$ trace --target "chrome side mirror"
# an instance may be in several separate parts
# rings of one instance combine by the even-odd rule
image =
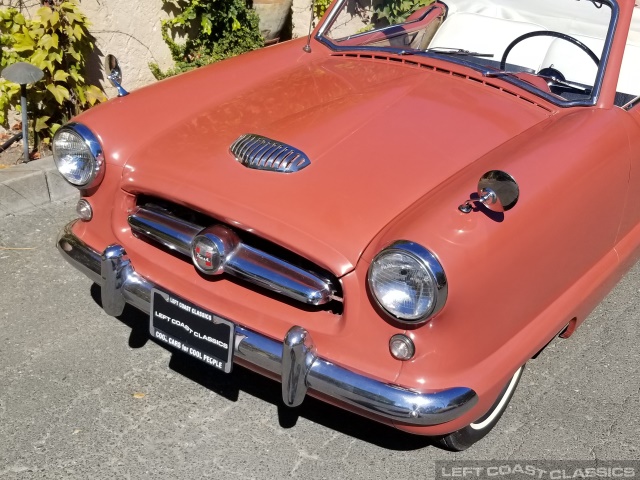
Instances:
[[[122,71],[119,65],[117,58],[112,54],[108,54],[105,59],[105,70],[107,74],[107,78],[113,86],[117,89],[118,97],[126,96],[129,93],[121,86],[122,78]]]
[[[492,211],[501,213],[512,209],[517,203],[519,196],[519,186],[513,177],[504,171],[494,170],[486,173],[479,179],[477,192],[479,198],[475,199],[469,199],[458,207],[461,212],[466,214],[472,211],[475,202],[479,202]]]

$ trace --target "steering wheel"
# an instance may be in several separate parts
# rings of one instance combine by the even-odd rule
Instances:
[[[509,44],[502,57],[500,64],[500,70],[505,70],[506,64],[506,60],[511,50],[519,43],[529,38],[541,36],[549,36],[562,39],[575,45],[585,52],[594,62],[598,67],[600,62],[600,61],[591,49],[582,42],[571,36],[560,32],[552,31],[546,31],[535,31],[524,34],[518,37]]]

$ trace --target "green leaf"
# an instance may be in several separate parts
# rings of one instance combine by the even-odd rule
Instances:
[[[60,91],[62,92],[63,97],[67,100],[71,99],[70,98],[70,93],[68,89],[61,85],[57,85],[56,88]]]
[[[50,92],[51,92],[55,99],[58,104],[62,104],[65,99],[69,99],[69,91],[64,87],[60,85],[48,84],[45,88]]]
[[[212,29],[212,23],[209,17],[203,16],[201,20],[202,31],[207,35],[211,35]]]
[[[64,2],[60,4],[60,8],[61,8],[68,11],[73,12],[76,10],[76,6],[74,3],[67,1]]]
[[[53,79],[54,81],[58,81],[65,82],[70,75],[70,74],[62,70],[56,70],[54,74]]]
[[[59,11],[54,11],[50,19],[50,23],[51,27],[55,29],[56,28],[58,27],[60,20],[60,14],[57,12]]]
[[[59,92],[55,85],[51,84],[47,84],[49,85],[46,85],[46,89],[53,95],[57,103],[61,105],[64,100],[64,98],[61,92]]]
[[[48,128],[48,126],[47,121],[51,118],[48,116],[41,116],[36,119],[35,126],[34,128],[36,132],[40,132],[42,130],[46,128]]]
[[[67,53],[72,56],[75,60],[79,61],[83,60],[82,59],[81,55],[77,52],[76,51],[73,47],[69,47],[67,50]]]
[[[62,63],[62,56],[59,52],[53,51],[51,52],[49,52],[48,57],[49,60],[53,62]]]
[[[33,40],[29,35],[21,34],[15,34],[14,37],[15,42],[12,46],[14,51],[19,52],[33,50],[35,46],[35,42]]]
[[[43,69],[49,70],[48,71],[52,74],[54,74],[56,70],[54,65],[53,64],[53,63],[48,60],[45,59],[43,62]]]
[[[38,45],[48,50],[52,49],[53,45],[53,43],[52,36],[49,34],[45,34],[45,35],[41,37],[38,43]]]
[[[70,23],[75,23],[82,24],[83,22],[83,16],[73,12],[70,12],[65,15],[67,19]]]
[[[73,33],[74,31],[75,38],[80,39],[85,35],[82,27],[80,24],[76,24],[73,28]]]
[[[30,60],[32,64],[41,69],[47,68],[46,67],[47,58],[47,54],[46,50],[38,50],[31,56]]]
[[[98,102],[105,101],[106,97],[102,91],[97,87],[92,85],[87,88],[85,92],[87,100],[91,106]]]
[[[84,81],[84,77],[78,73],[78,72],[73,69],[70,69],[69,72],[70,77],[77,82],[79,82]]]
[[[37,10],[36,15],[39,17],[41,22],[45,24],[49,24],[53,11],[50,7],[42,7]]]
[[[85,105],[87,102],[87,101],[84,90],[83,88],[78,88],[75,90],[81,105]]]
[[[32,33],[34,38],[38,38],[44,35],[45,31],[46,30],[42,27],[38,27],[34,26],[35,27],[31,28],[31,33]]]

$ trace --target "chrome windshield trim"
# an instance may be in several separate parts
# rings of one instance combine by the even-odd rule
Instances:
[[[377,30],[379,32],[393,31],[395,29],[402,30],[402,25],[410,25],[421,21],[435,9],[436,5],[435,4],[430,8],[419,18],[410,21],[403,24],[396,24],[383,27]],[[366,31],[368,32],[363,32],[336,39],[342,41],[351,39],[366,35],[370,32]]]
[[[617,29],[619,18],[619,8],[617,0],[602,0],[603,4],[611,7],[611,18],[608,31],[604,41],[604,45],[592,94],[588,100],[570,101],[564,101],[553,95],[538,89],[534,86],[511,75],[500,76],[499,79],[517,86],[553,104],[564,108],[573,107],[591,107],[597,104],[601,91],[603,82],[611,51],[613,38]],[[324,36],[325,32],[330,26],[348,0],[339,0],[320,26],[314,38],[332,51],[341,52],[353,51],[358,52],[382,52],[401,55],[404,49],[391,47],[359,46],[352,46],[344,47],[334,44],[331,40]],[[451,55],[445,55],[434,52],[417,51],[412,51],[412,55],[433,58],[476,70],[484,75],[498,71]],[[354,38],[352,36],[343,38]]]
[[[628,111],[629,110],[636,106],[639,102],[640,104],[640,96],[637,96],[629,102],[623,106],[622,107],[623,109]]]
[[[390,421],[413,425],[426,426],[442,424],[458,418],[477,404],[478,396],[471,388],[457,387],[426,393],[411,390],[371,378],[335,364],[328,359],[316,354],[314,343],[309,333],[298,326],[293,326],[282,340],[273,339],[246,327],[235,324],[235,339],[234,362],[261,371],[266,371],[283,382],[283,400],[290,406],[300,405],[307,392],[350,405],[360,412],[371,414]],[[87,245],[72,232],[74,221],[66,226],[58,239],[57,248],[64,258],[73,266],[89,276],[110,298],[106,299],[110,305],[119,305],[123,301],[150,315],[151,289],[162,287],[139,275],[126,257],[124,249],[118,245],[112,245],[101,254]],[[102,270],[103,257],[107,258],[113,275],[102,276],[98,273]],[[107,251],[119,253],[109,256]],[[288,354],[290,358],[285,361],[283,357]]]
[[[239,242],[230,254],[225,257],[220,273],[224,272],[231,275],[308,305],[319,306],[338,299],[335,295],[337,289],[330,280],[316,273],[307,271],[265,252],[243,243]],[[148,238],[159,243],[165,247],[186,256],[188,260],[192,260],[192,245],[195,237],[210,226],[203,226],[186,221],[158,208],[137,207],[127,220],[135,237]]]

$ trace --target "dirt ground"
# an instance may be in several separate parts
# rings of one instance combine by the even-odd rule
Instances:
[[[23,149],[21,141],[17,141],[6,150],[0,153],[0,169],[8,167],[16,164],[21,162],[23,158]],[[5,134],[0,136],[0,143],[4,143],[13,135]]]
[[[6,149],[0,153],[0,169],[6,168],[23,162],[23,145],[22,140],[18,140]],[[17,125],[10,130],[0,132],[0,145],[3,144],[16,134],[20,132],[20,125]],[[30,152],[30,159],[32,160],[40,158],[40,152]]]

